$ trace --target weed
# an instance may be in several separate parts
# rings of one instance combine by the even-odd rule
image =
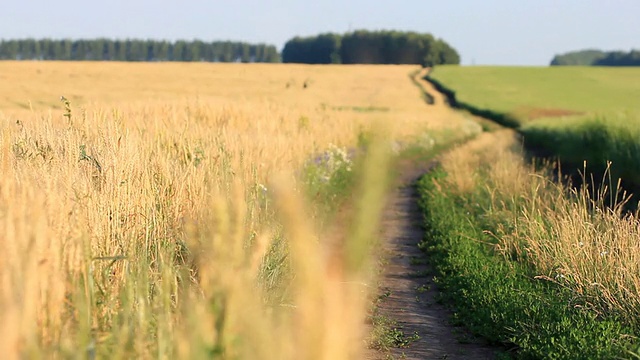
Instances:
[[[391,291],[387,289],[388,290],[386,290],[378,296],[378,300],[382,300],[388,298],[390,295],[391,297]]]
[[[409,277],[414,278],[422,278],[429,277],[432,273],[432,271],[428,269],[423,269],[425,270],[421,270],[413,272],[409,274]]]
[[[71,105],[69,100],[63,96],[61,96],[59,101],[63,102],[64,106],[64,112],[63,116],[66,118],[70,128],[74,127],[73,126],[72,117]]]
[[[402,330],[398,328],[397,322],[385,316],[377,314],[371,317],[373,328],[369,342],[369,347],[379,350],[386,351],[390,350],[392,348],[407,348],[411,343],[420,339],[420,336],[416,333],[409,335],[405,334]]]

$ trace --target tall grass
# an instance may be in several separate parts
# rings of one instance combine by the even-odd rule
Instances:
[[[399,77],[399,87],[407,91],[402,98],[415,97],[415,108],[408,99],[383,114],[337,112],[317,101],[361,103],[370,95],[368,87],[352,97],[325,92],[322,76],[304,92],[285,88],[289,71],[313,71],[317,68],[278,68],[280,75],[269,74],[266,87],[246,86],[245,99],[233,99],[239,81],[226,80],[230,87],[228,95],[170,99],[169,94],[180,86],[164,89],[151,76],[143,79],[162,101],[119,94],[96,106],[68,96],[70,103],[48,112],[10,109],[0,119],[0,243],[4,254],[0,259],[0,325],[2,329],[0,352],[6,358],[42,357],[65,358],[169,358],[326,359],[357,358],[363,345],[365,311],[373,272],[370,256],[386,183],[389,144],[423,136],[429,128],[455,129],[465,123],[461,117],[439,114],[424,117],[425,106],[402,68],[355,69],[355,74],[381,70],[376,79]],[[338,204],[340,194],[353,194],[353,214],[336,235],[322,222],[316,193]],[[340,153],[358,144],[358,133],[378,133],[372,124],[386,121],[385,138],[369,137],[367,155],[340,157],[341,164],[318,163],[314,174],[307,166],[327,149]],[[86,90],[95,95],[119,84],[105,79],[104,87]],[[88,75],[74,67],[73,73],[82,78]],[[293,95],[301,104],[284,101]],[[338,73],[349,74],[348,68],[339,68]],[[308,187],[317,189],[306,197]]]
[[[547,282],[551,288],[561,292],[565,307],[577,309],[597,322],[601,321],[617,323],[629,329],[621,333],[622,339],[631,340],[624,335],[640,331],[638,316],[640,292],[638,270],[638,216],[621,211],[625,197],[615,191],[615,182],[603,181],[603,187],[582,186],[579,190],[553,181],[550,169],[537,170],[523,161],[522,146],[509,133],[487,134],[466,146],[451,152],[441,161],[448,178],[438,181],[440,187],[460,198],[459,205],[478,220],[473,220],[493,238],[495,252],[503,255],[506,262],[514,262],[524,267],[526,276],[533,281]],[[569,346],[568,342],[559,346]]]
[[[274,182],[269,179],[279,163],[299,164],[315,150],[312,143],[286,141],[288,129],[262,122],[263,137],[273,126],[270,138],[239,138],[239,124],[250,123],[246,117],[232,109],[217,114],[207,108],[182,104],[159,109],[144,109],[124,115],[97,112],[69,123],[52,118],[17,124],[4,120],[2,147],[2,246],[6,253],[0,267],[3,280],[2,293],[3,354],[65,357],[69,356],[191,358],[219,355],[228,358],[298,358],[306,350],[322,359],[324,346],[314,336],[327,336],[324,322],[339,320],[330,312],[358,308],[359,296],[342,294],[341,277],[359,275],[355,270],[328,278],[320,243],[311,218],[304,217],[302,205],[296,203],[296,182],[290,177]],[[339,315],[346,343],[330,348],[345,356],[356,350],[362,314],[354,310]],[[264,290],[281,296],[266,308]],[[316,345],[293,342],[294,327],[309,336],[296,338]],[[304,280],[293,286],[284,277],[293,274]],[[188,119],[188,112],[204,112],[205,118]],[[305,325],[294,325],[310,314],[318,314]],[[276,244],[286,237],[293,240],[288,245]],[[284,230],[276,224],[289,221]]]
[[[600,115],[565,119],[547,119],[534,122],[524,126],[521,130],[526,139],[527,148],[532,150],[535,155],[549,157],[557,157],[562,161],[565,171],[575,173],[583,168],[585,161],[587,165],[587,170],[596,174],[596,178],[600,179],[608,170],[615,183],[619,179],[623,180],[627,189],[636,191],[640,185],[640,144],[639,117],[633,113]]]
[[[615,181],[599,181],[596,188],[585,179],[586,185],[578,189],[552,181],[548,172],[524,165],[522,158],[510,148],[517,147],[516,143],[498,144],[497,149],[493,150],[485,145],[482,165],[462,154],[452,154],[444,164],[454,184],[470,177],[481,180],[466,188],[474,190],[478,188],[489,195],[490,202],[484,204],[487,217],[501,223],[496,234],[506,253],[533,265],[536,273],[573,289],[583,305],[588,306],[603,314],[616,314],[637,327],[640,289],[637,285],[640,279],[637,275],[637,254],[638,222],[637,215],[622,212],[625,196],[619,193]]]

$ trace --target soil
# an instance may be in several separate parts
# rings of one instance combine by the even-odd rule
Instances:
[[[404,333],[406,339],[414,339],[405,347],[392,349],[388,352],[371,350],[366,355],[366,359],[469,359],[495,359],[497,349],[484,345],[464,329],[450,324],[451,312],[442,304],[438,303],[438,290],[433,282],[434,271],[428,264],[426,256],[417,246],[422,239],[421,218],[420,211],[417,204],[418,196],[415,186],[416,180],[434,166],[435,162],[421,163],[415,160],[407,160],[399,165],[399,174],[394,191],[388,200],[382,223],[382,249],[384,268],[380,278],[380,294],[384,294],[378,306],[378,312],[396,322],[397,328]],[[432,107],[448,107],[442,95],[436,91],[429,83],[422,80],[422,73],[419,77],[423,90],[431,94],[435,101]]]
[[[529,120],[534,120],[543,118],[572,116],[581,115],[585,113],[573,110],[558,108],[535,108],[523,107],[517,109],[513,112],[515,115],[523,117]]]

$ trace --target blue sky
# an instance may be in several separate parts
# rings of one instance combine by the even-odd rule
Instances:
[[[35,0],[7,1],[0,8],[0,38],[48,37],[55,38],[92,38],[96,37],[125,38],[232,40],[273,43],[280,49],[287,40],[295,35],[311,35],[321,32],[345,32],[351,29],[392,29],[428,32],[447,41],[460,52],[463,64],[546,65],[556,53],[585,48],[598,48],[606,50],[627,50],[640,48],[640,0],[427,0],[366,1],[362,0],[229,0],[225,1],[185,0],[117,0],[105,1],[75,0]]]

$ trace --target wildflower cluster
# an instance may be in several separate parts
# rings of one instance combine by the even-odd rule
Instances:
[[[345,192],[348,188],[351,181],[351,176],[353,169],[353,154],[343,147],[339,147],[331,144],[328,149],[308,162],[305,167],[304,174],[305,182],[310,193],[315,196],[321,194],[328,199]]]
[[[352,170],[352,161],[348,153],[346,148],[340,147],[330,144],[329,149],[319,156],[314,159],[314,162],[317,167],[317,176],[322,182],[329,183],[334,178]]]
[[[424,133],[419,137],[418,141],[418,145],[423,148],[427,150],[429,150],[433,149],[436,144],[436,142],[434,138],[428,133]]]

